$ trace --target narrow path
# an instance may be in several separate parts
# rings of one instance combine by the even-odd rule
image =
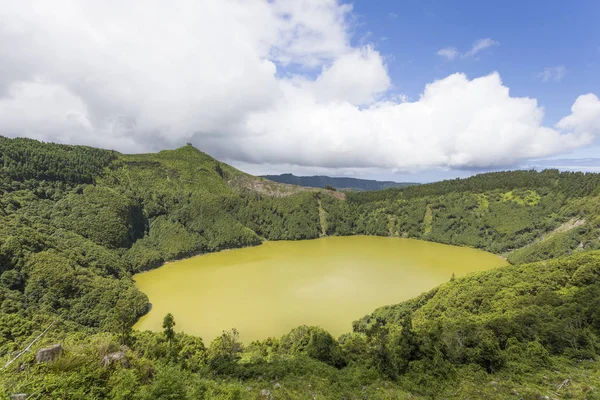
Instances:
[[[318,207],[319,215],[321,230],[321,236],[327,236],[327,221],[326,216],[327,218],[327,212],[323,209],[322,204],[320,199],[318,199]]]
[[[431,207],[431,205],[427,204],[425,215],[423,221],[424,230],[424,234],[430,234],[432,230],[433,215]]]

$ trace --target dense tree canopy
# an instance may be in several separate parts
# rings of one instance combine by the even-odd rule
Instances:
[[[68,350],[58,363],[35,366],[30,353],[0,372],[0,393],[36,392],[42,397],[146,399],[163,398],[246,398],[266,397],[281,398],[309,398],[318,394],[326,398],[406,398],[420,396],[508,397],[513,389],[531,397],[548,393],[538,374],[549,377],[554,390],[567,376],[572,383],[563,392],[594,399],[584,388],[600,384],[600,285],[600,174],[561,173],[555,170],[502,172],[405,188],[343,195],[335,191],[297,189],[263,183],[189,146],[155,154],[125,155],[105,150],[0,137],[0,356],[8,360],[54,321],[54,325],[37,347],[61,340]],[[408,237],[484,249],[507,257],[512,265],[454,280],[403,304],[386,306],[354,323],[354,331],[336,339],[319,327],[298,327],[283,337],[242,345],[235,330],[227,331],[206,348],[202,339],[169,330],[169,334],[130,331],[135,321],[148,310],[148,298],[133,286],[132,274],[186,256],[258,244],[265,240],[302,240],[328,235],[357,234]],[[100,358],[122,350],[129,360],[129,368],[117,363],[103,368]],[[491,387],[488,381],[504,379],[507,385]]]

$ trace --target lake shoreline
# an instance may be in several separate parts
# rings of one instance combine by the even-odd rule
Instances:
[[[351,331],[351,322],[382,306],[399,303],[414,297],[450,280],[453,275],[460,277],[470,273],[508,265],[500,256],[482,250],[408,238],[384,236],[354,235],[299,240],[264,241],[261,246],[253,246],[212,253],[212,257],[192,257],[168,264],[170,268],[159,268],[134,275],[135,286],[148,296],[153,308],[136,323],[135,329],[160,331],[160,318],[167,313],[173,313],[178,321],[178,328],[188,333],[208,339],[225,330],[235,327],[246,342],[272,336],[279,336],[300,325],[321,326],[335,335]]]
[[[460,244],[453,244],[418,238],[397,236],[393,235],[382,236],[378,235],[357,234],[355,235],[328,235],[307,239],[300,239],[296,240],[292,239],[274,240],[263,239],[261,243],[254,245],[235,247],[227,248],[215,251],[203,252],[199,251],[183,257],[164,261],[159,265],[155,267],[145,269],[135,273],[132,276],[146,273],[175,262],[182,261],[197,257],[213,254],[218,254],[224,252],[235,250],[258,247],[266,243],[281,242],[301,242],[318,240],[330,238],[361,237],[368,237],[391,238],[413,240],[439,244],[482,251],[486,253],[493,254],[512,265],[506,256],[479,248]]]

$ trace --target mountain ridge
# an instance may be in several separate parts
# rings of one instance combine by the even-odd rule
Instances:
[[[56,363],[37,364],[31,352],[0,372],[0,393],[37,393],[40,397],[160,399],[173,392],[181,399],[264,398],[272,393],[283,398],[368,398],[378,399],[471,398],[546,397],[594,398],[590,388],[600,384],[600,174],[546,171],[506,171],[422,185],[365,192],[344,192],[291,186],[248,175],[190,146],[156,153],[128,155],[106,150],[0,137],[0,356],[9,360],[53,323],[53,327],[31,350],[63,342],[66,352]],[[321,328],[301,326],[280,338],[270,338],[243,346],[234,330],[225,332],[209,345],[194,335],[131,331],[134,322],[149,309],[148,298],[135,287],[131,275],[188,256],[260,244],[266,240],[299,240],[360,234],[411,238],[477,248],[505,256],[514,265],[454,279],[404,303],[386,305],[354,323],[351,331],[337,339]],[[130,365],[101,366],[102,357],[122,351]]]
[[[302,186],[321,188],[326,188],[331,187],[340,190],[351,190],[366,191],[379,190],[391,188],[400,188],[420,184],[413,182],[405,182],[383,181],[363,179],[348,177],[331,177],[322,175],[306,176],[297,176],[290,173],[285,173],[278,175],[261,175],[261,177],[277,182]]]

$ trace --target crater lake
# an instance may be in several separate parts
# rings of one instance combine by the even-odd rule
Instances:
[[[334,336],[351,331],[353,321],[373,311],[378,307],[407,300],[451,279],[453,273],[456,277],[508,264],[501,257],[481,250],[410,239],[368,236],[351,236],[347,237],[330,237],[312,240],[266,242],[259,246],[207,254],[169,263],[157,269],[135,275],[136,286],[148,296],[152,306],[151,310],[137,322],[134,329],[161,331],[163,317],[170,312],[175,316],[176,330],[203,337],[206,345],[224,330],[236,328],[245,343],[270,337],[278,337],[301,325],[316,325],[325,328]]]

